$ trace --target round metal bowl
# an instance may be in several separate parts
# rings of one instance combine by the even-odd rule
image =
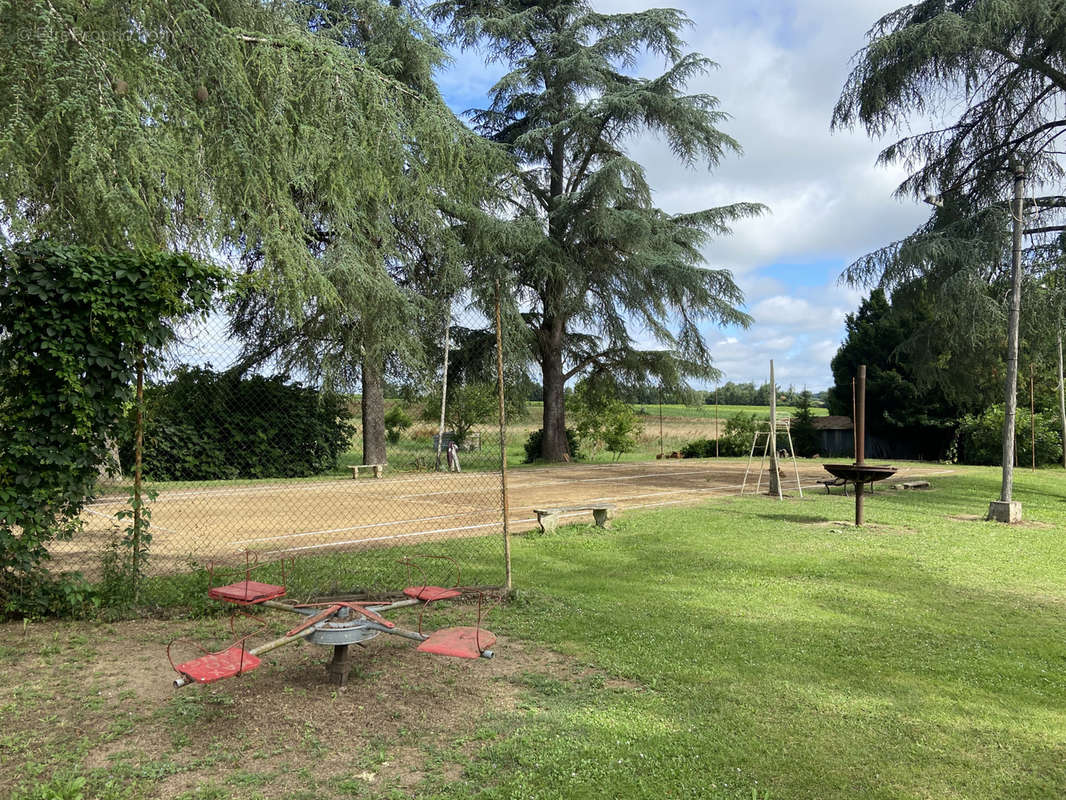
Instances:
[[[892,466],[875,465],[837,464],[827,464],[823,467],[835,477],[855,483],[867,483],[884,479],[892,476],[897,472],[897,468]]]

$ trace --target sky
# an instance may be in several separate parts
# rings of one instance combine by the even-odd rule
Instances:
[[[774,359],[777,384],[818,391],[832,385],[830,362],[843,339],[845,315],[857,309],[865,290],[839,284],[839,275],[853,260],[912,231],[929,216],[929,208],[914,200],[894,198],[894,191],[905,175],[903,168],[878,166],[875,158],[887,141],[872,141],[864,131],[830,131],[831,113],[867,31],[882,15],[902,5],[898,0],[749,0],[743,4],[726,0],[685,0],[670,4],[685,11],[694,23],[685,35],[690,49],[716,61],[720,67],[690,84],[689,91],[712,94],[731,118],[719,127],[743,146],[743,156],[729,157],[716,169],[690,171],[675,161],[662,141],[650,135],[633,141],[630,154],[646,167],[658,206],[672,214],[745,201],[769,205],[771,214],[735,225],[733,236],[708,242],[704,254],[710,266],[730,269],[746,297],[745,308],[755,322],[749,329],[706,327],[705,332],[723,381],[765,383],[770,360]],[[438,77],[441,90],[455,112],[488,106],[488,91],[502,71],[498,65],[486,66],[477,52],[456,52],[453,64]],[[592,6],[605,13],[643,10],[652,4],[622,0],[603,1]],[[638,69],[643,76],[660,74],[666,64],[650,57]]]

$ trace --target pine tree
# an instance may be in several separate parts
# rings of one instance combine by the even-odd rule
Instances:
[[[726,118],[711,95],[683,93],[686,82],[715,66],[700,55],[683,53],[679,33],[689,22],[679,10],[657,9],[634,13],[600,14],[585,0],[524,1],[447,0],[432,7],[435,18],[450,22],[450,33],[464,46],[485,45],[490,57],[511,69],[493,88],[491,106],[472,115],[479,132],[508,148],[519,166],[510,190],[506,238],[496,243],[510,255],[517,306],[523,313],[533,354],[541,369],[544,389],[543,457],[559,461],[566,456],[564,385],[571,378],[587,372],[610,371],[620,382],[637,384],[656,379],[669,389],[683,384],[685,377],[716,377],[699,324],[708,321],[746,326],[750,319],[736,308],[743,297],[728,271],[705,268],[700,248],[711,234],[727,234],[729,222],[762,212],[758,204],[744,203],[673,216],[655,207],[643,167],[627,156],[623,143],[646,129],[664,136],[676,157],[687,166],[716,165],[725,154],[740,152],[740,146],[716,127]],[[627,74],[644,51],[663,57],[668,65],[664,73],[648,80]],[[638,350],[630,331],[635,324],[659,341],[659,351]]]
[[[382,270],[376,242],[388,238],[388,220],[382,211],[401,201],[427,210],[440,187],[462,185],[475,173],[485,151],[437,97],[375,68],[357,50],[343,46],[312,21],[322,16],[318,3],[257,3],[250,0],[148,0],[134,4],[71,0],[0,0],[0,37],[5,49],[0,71],[0,230],[15,240],[40,237],[115,247],[189,250],[209,258],[221,251],[256,249],[266,267],[257,277],[257,287],[275,293],[283,310],[298,311],[308,295],[330,304],[341,300],[307,240],[316,233],[308,221],[316,212],[328,213],[332,232],[345,245],[344,260],[350,269]],[[415,150],[426,169],[409,170]]]

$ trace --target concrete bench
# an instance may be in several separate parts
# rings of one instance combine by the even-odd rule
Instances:
[[[348,465],[347,468],[352,470],[353,475],[353,479],[357,479],[360,470],[372,470],[375,478],[381,478],[386,464],[366,464],[364,465]]]
[[[596,525],[605,529],[609,529],[611,516],[615,506],[608,504],[565,507],[543,509],[534,509],[541,531],[547,533],[555,531],[561,517],[585,511],[591,511]]]

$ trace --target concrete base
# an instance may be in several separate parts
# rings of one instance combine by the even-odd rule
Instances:
[[[1020,501],[994,501],[990,503],[987,520],[1011,524],[1022,522],[1022,507]]]

